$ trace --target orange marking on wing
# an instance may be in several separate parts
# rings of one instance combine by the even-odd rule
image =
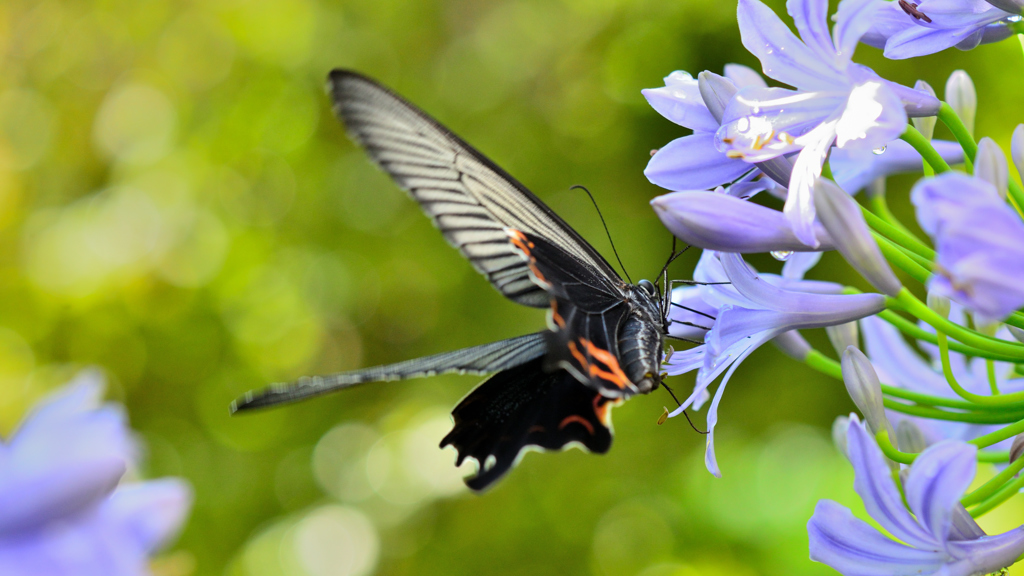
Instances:
[[[575,422],[579,423],[585,427],[590,435],[594,435],[594,429],[592,424],[582,417],[578,415],[570,415],[565,418],[560,422],[559,427],[560,430],[563,429],[571,423]]]
[[[507,233],[513,245],[521,251],[527,258],[527,263],[530,270],[536,280],[550,287],[550,282],[548,282],[542,272],[536,267],[536,260],[532,253],[532,249],[536,246],[521,231],[513,229],[508,229]]]
[[[585,371],[589,371],[590,362],[586,358],[578,349],[575,342],[570,341],[568,344],[569,351]]]
[[[557,309],[557,300],[553,298],[550,300],[551,308],[552,318],[556,325],[561,329],[565,329],[565,322],[563,318],[559,313]]]
[[[589,356],[604,364],[608,370],[602,370],[592,363],[589,367],[589,372],[591,376],[598,376],[616,385],[621,389],[629,385],[630,381],[620,367],[618,362],[614,355],[608,351],[598,347],[588,340],[580,338],[580,340],[586,348]]]
[[[541,425],[533,425],[528,429],[527,434],[531,434],[535,432],[543,432],[545,429],[545,427]]]

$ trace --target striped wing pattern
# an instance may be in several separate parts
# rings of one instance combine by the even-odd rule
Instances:
[[[546,351],[546,336],[541,332],[458,350],[382,366],[322,376],[304,377],[294,382],[273,384],[262,390],[248,393],[232,403],[231,408],[232,412],[293,402],[370,382],[391,381],[450,373],[471,374],[489,374],[518,366],[542,356]]]
[[[374,81],[352,71],[336,70],[330,74],[328,87],[333,98],[335,111],[355,140],[364,147],[372,159],[418,202],[449,242],[461,252],[504,295],[517,303],[537,307],[549,307],[549,298],[544,289],[531,280],[528,269],[504,230],[511,228],[544,238],[556,245],[581,264],[618,281],[618,276],[602,257],[568,225],[527,189],[495,164],[418,108]]]

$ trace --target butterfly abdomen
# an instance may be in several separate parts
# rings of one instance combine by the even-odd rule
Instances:
[[[619,349],[622,369],[630,380],[638,389],[639,393],[647,393],[653,390],[657,385],[657,380],[651,375],[657,375],[660,368],[662,349],[662,336],[659,330],[650,322],[646,322],[636,315],[631,314],[625,319],[619,334]]]

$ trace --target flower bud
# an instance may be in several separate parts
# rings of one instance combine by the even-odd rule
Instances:
[[[1011,141],[1011,157],[1019,175],[1024,180],[1024,124],[1019,124],[1014,130]]]
[[[843,257],[877,289],[884,294],[894,297],[898,294],[902,287],[871,235],[858,205],[850,196],[827,179],[818,179],[814,188],[815,205],[818,217]]]
[[[913,117],[912,121],[916,129],[924,135],[928,140],[932,139],[937,120],[937,116],[927,116],[925,117]],[[922,80],[918,80],[914,86],[915,89],[926,93],[932,96],[936,96],[934,89],[926,82]]]
[[[950,75],[945,87],[945,95],[946,101],[957,114],[966,127],[969,133],[973,134],[977,107],[977,94],[973,82],[967,73],[962,70],[956,70]]]
[[[847,447],[848,443],[847,437],[851,421],[858,419],[854,413],[848,416],[840,416],[836,418],[832,426],[831,434],[835,446],[840,453],[848,457]]]
[[[797,330],[790,330],[779,335],[771,340],[782,352],[799,361],[803,361],[812,350],[810,345]]]
[[[1007,196],[1009,178],[1007,161],[1003,152],[996,142],[987,136],[978,141],[978,148],[974,166],[975,176],[992,184],[1003,199]]]
[[[927,448],[927,442],[923,433],[919,427],[912,421],[907,419],[903,419],[898,422],[896,429],[896,434],[897,446],[900,451],[910,453],[919,453],[923,451]]]
[[[950,312],[951,306],[949,298],[929,291],[926,298],[926,302],[928,307],[942,317],[948,319]]]
[[[651,204],[662,223],[677,237],[691,245],[710,250],[738,253],[759,253],[775,251],[803,251],[811,249],[793,235],[791,224],[781,212],[725,194],[696,191],[682,191],[668,194],[654,198]],[[815,225],[815,235],[820,244],[819,249],[824,250],[832,249],[833,241],[822,226]]]
[[[886,431],[891,439],[897,437],[885,414],[881,386],[876,373],[867,357],[860,350],[851,346],[843,352],[841,364],[843,379],[851,398],[863,415],[870,431],[873,435],[882,430]]]
[[[1014,438],[1009,451],[1009,463],[1012,463],[1018,459],[1024,452],[1024,434],[1017,434]]]
[[[826,327],[826,332],[831,343],[838,354],[841,354],[850,346],[857,348],[859,343],[858,323],[855,321]]]
[[[1024,330],[1014,326],[1007,325],[1007,327],[1014,338],[1020,342],[1024,343]]]
[[[880,177],[874,179],[865,190],[868,197],[873,198],[885,197],[886,193],[886,177]]]
[[[704,71],[698,74],[698,88],[706,106],[713,117],[721,124],[726,106],[738,90],[735,84],[730,80],[722,76],[709,71]]]

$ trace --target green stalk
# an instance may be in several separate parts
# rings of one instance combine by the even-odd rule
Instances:
[[[978,518],[1001,504],[1020,491],[1024,484],[1024,474],[1007,484],[992,496],[968,511],[974,518]]]
[[[950,167],[932,145],[930,141],[921,134],[917,129],[909,124],[900,138],[910,144],[935,171],[937,173],[949,171]]]
[[[1020,411],[1000,413],[962,412],[952,412],[931,407],[912,404],[905,404],[889,398],[883,398],[883,405],[887,408],[899,412],[928,419],[983,424],[1012,424],[1020,421],[1024,416],[1024,412]]]
[[[964,496],[961,500],[961,505],[968,506],[976,504],[988,498],[994,494],[1008,481],[1024,468],[1024,458],[1019,458],[999,473],[973,491]]]
[[[990,446],[1024,432],[1024,418],[1003,428],[969,441],[967,442],[982,448]]]
[[[869,226],[890,239],[913,251],[919,255],[930,260],[934,259],[934,251],[905,227],[890,211],[884,196],[876,195],[870,199],[873,211],[861,207],[862,211]]]
[[[957,381],[952,372],[949,358],[948,341],[946,335],[940,330],[937,334],[943,373],[949,385],[958,395],[967,400],[980,405],[999,406],[1007,408],[1024,408],[1024,392],[1016,392],[995,397],[975,394],[964,389]]]
[[[878,316],[895,327],[903,333],[915,339],[938,345],[938,341],[935,334],[927,331],[910,321],[890,310],[879,312]],[[949,349],[970,356],[1010,362],[1021,362],[1017,358],[1001,354],[995,354],[989,351],[980,349],[965,345],[959,342],[949,342]],[[847,288],[843,293],[856,293]]]
[[[937,331],[941,331],[967,345],[977,348],[1008,356],[1016,362],[1024,361],[1024,345],[1008,342],[977,333],[952,322],[933,311],[904,287],[895,299],[889,299],[890,307],[900,308],[934,327]]]
[[[926,283],[931,274],[929,270],[922,266],[913,258],[901,250],[894,244],[883,236],[873,231],[872,235],[880,249],[884,257],[891,263],[906,273],[919,283]]]

